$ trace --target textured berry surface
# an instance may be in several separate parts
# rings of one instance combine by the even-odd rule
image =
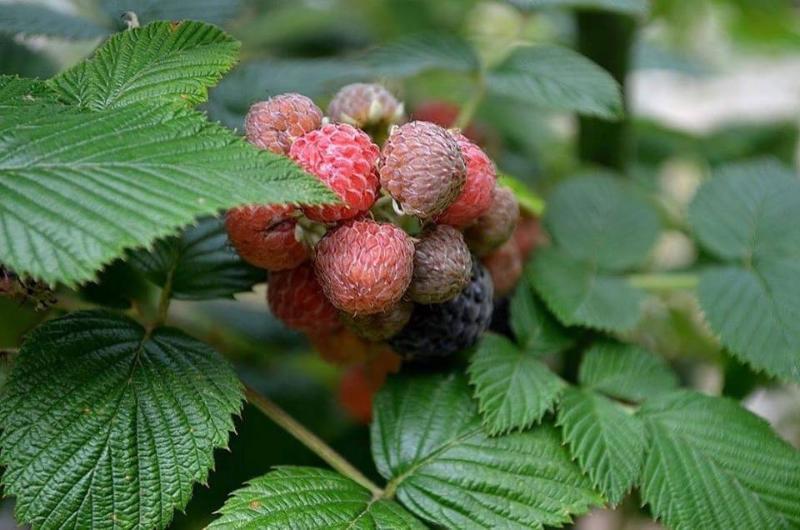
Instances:
[[[380,181],[382,186],[400,205],[404,212],[425,219],[435,216],[445,210],[462,191],[466,178],[466,167],[458,144],[448,131],[432,123],[416,121],[405,124],[393,130],[383,149],[383,158],[380,170]]]
[[[317,275],[326,295],[333,305],[345,312],[356,315],[384,312],[399,302],[411,281],[413,268],[414,245],[409,236],[398,227],[388,224],[380,224],[370,220],[357,220],[340,226],[327,234],[317,245],[315,262]]]
[[[308,249],[295,238],[296,221],[293,216],[295,209],[288,206],[270,205],[240,207],[229,211],[226,217],[226,227],[230,241],[241,257],[250,264],[271,271],[277,271],[297,267],[309,257]]]
[[[474,345],[490,324],[493,307],[493,287],[489,274],[477,260],[473,260],[472,276],[468,285],[456,298],[442,304],[416,305],[409,322],[401,332],[389,341],[390,346],[399,354],[410,360],[424,360],[449,356]]]
[[[368,210],[377,198],[379,183],[376,166],[381,152],[367,134],[347,124],[327,124],[318,130],[312,131],[296,140],[292,145],[290,155],[302,168],[316,176],[331,188],[340,198],[343,204],[338,205],[306,207],[303,212],[310,218],[318,221],[329,222],[352,218]]]
[[[511,293],[516,286],[523,272],[523,260],[517,244],[515,238],[510,238],[508,241],[482,259],[483,263],[487,269],[493,281],[495,293],[495,297],[503,297]]]
[[[272,314],[290,328],[312,334],[329,333],[341,327],[338,313],[326,298],[315,276],[314,270],[310,262],[293,269],[271,273],[269,277],[267,296],[269,306]]]
[[[266,101],[258,102],[251,107],[245,118],[245,131],[247,140],[252,144],[262,149],[266,149],[278,154],[287,155],[293,142],[303,135],[321,126],[323,115],[321,110],[308,98],[299,94],[289,93],[273,97]]]
[[[424,304],[441,303],[451,299],[458,295],[469,282],[471,271],[471,256],[461,233],[452,227],[445,225],[435,225],[424,230],[415,246],[414,265],[414,272],[408,295],[413,301]]]
[[[523,261],[526,261],[537,245],[541,242],[542,234],[539,219],[528,215],[522,215],[519,220],[513,234],[513,238],[517,243]]]
[[[341,88],[331,101],[328,108],[328,114],[332,120],[349,124],[361,128],[378,124],[390,125],[401,121],[403,116],[403,105],[385,88],[378,84],[354,83]]]
[[[351,315],[347,313],[342,313],[341,317],[345,324],[355,333],[366,340],[378,342],[387,339],[398,333],[407,323],[410,318],[413,305],[409,302],[402,301],[385,311],[379,313],[356,315]]]
[[[480,217],[465,230],[465,237],[471,250],[480,256],[484,256],[504,243],[511,237],[520,215],[519,206],[516,198],[510,189],[503,187],[496,187],[491,205],[486,213]]]
[[[437,218],[437,222],[461,228],[466,226],[488,211],[492,201],[496,180],[496,173],[494,165],[482,149],[473,143],[461,133],[451,132],[460,147],[467,169],[465,186],[455,201]]]

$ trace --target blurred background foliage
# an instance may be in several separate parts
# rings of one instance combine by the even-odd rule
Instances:
[[[637,21],[626,80],[632,141],[628,173],[644,188],[655,193],[669,227],[650,260],[650,270],[682,270],[705,259],[686,234],[683,215],[695,189],[715,165],[744,159],[772,157],[796,167],[800,108],[800,4],[794,0],[655,0],[648,10],[640,0],[192,0],[43,0],[0,4],[0,73],[46,78],[87,56],[106,35],[124,28],[122,13],[133,10],[142,24],[155,19],[201,19],[221,25],[243,43],[241,64],[214,89],[204,109],[210,117],[238,130],[251,103],[281,92],[297,91],[314,98],[322,107],[345,82],[381,80],[404,100],[408,113],[434,112],[445,120],[470,98],[475,82],[470,58],[452,40],[471,40],[484,64],[498,64],[520,42],[551,43],[578,47],[577,10],[610,7],[619,9]],[[176,322],[235,361],[245,379],[268,394],[368,473],[375,474],[367,450],[367,428],[347,416],[335,397],[341,371],[322,362],[302,336],[288,331],[267,314],[263,285],[233,301],[175,303]],[[795,387],[771,387],[752,393],[760,378],[725,354],[698,317],[697,304],[691,295],[678,293],[648,300],[647,317],[632,338],[669,358],[692,386],[740,398],[770,420],[795,446],[800,442],[800,391]],[[543,195],[557,181],[582,168],[577,148],[578,121],[574,116],[490,94],[483,99],[473,126],[502,172],[515,176]],[[177,516],[173,528],[201,528],[233,489],[276,464],[317,464],[314,456],[259,414],[246,407],[228,452],[220,454],[208,488],[199,487],[185,514]],[[0,348],[15,348],[25,333],[43,319],[96,302],[121,308],[155,296],[155,289],[118,263],[106,270],[97,283],[77,293],[64,293],[58,305],[44,313],[0,297]],[[625,505],[626,523],[605,512],[575,523],[579,528],[619,528],[637,521],[637,508]],[[0,505],[0,529],[13,528],[8,503]],[[418,56],[407,62],[409,41]],[[7,364],[0,358],[0,382]],[[114,300],[101,298],[115,292]]]

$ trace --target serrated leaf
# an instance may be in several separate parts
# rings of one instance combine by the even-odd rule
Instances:
[[[575,111],[582,114],[617,120],[622,113],[622,100],[619,86],[609,73],[585,57],[569,49],[552,45],[520,46],[502,63],[488,73],[487,88],[491,93],[543,108],[566,111]]]
[[[689,217],[693,228],[703,246],[730,265],[709,268],[702,274],[698,294],[701,306],[711,327],[730,351],[757,369],[779,378],[800,381],[800,283],[800,197],[800,180],[790,171],[775,163],[763,161],[740,164],[721,169],[718,174],[702,186],[690,206]]]
[[[639,412],[649,435],[649,446],[644,467],[641,492],[643,500],[650,505],[654,515],[676,530],[729,530],[733,528],[794,529],[800,527],[800,453],[775,435],[766,422],[742,408],[731,400],[682,391],[647,402]]]
[[[301,528],[305,530],[345,530],[349,529],[386,530],[424,529],[426,527],[395,502],[384,499],[373,499],[371,492],[351,480],[332,471],[307,467],[281,467],[249,482],[247,486],[235,492],[219,511],[221,517],[207,527],[211,530],[231,530],[251,528],[268,529]]]
[[[174,298],[196,300],[216,298],[230,298],[237,293],[250,290],[255,284],[265,281],[266,276],[264,271],[251,266],[244,262],[230,245],[223,221],[216,217],[207,217],[200,220],[197,225],[188,228],[179,236],[175,236],[157,241],[154,245],[152,251],[140,250],[132,253],[129,259],[132,265],[147,276],[151,281],[162,287],[169,281]]]
[[[563,324],[570,326],[577,325],[609,331],[624,332],[634,328],[641,318],[641,304],[644,299],[644,293],[633,287],[622,277],[600,272],[590,263],[574,259],[558,248],[551,247],[538,250],[531,266],[529,277],[538,292],[549,308]]]
[[[610,11],[639,16],[648,14],[649,10],[649,0],[507,0],[511,3],[523,9],[532,9],[556,7],[574,9],[585,9]]]
[[[524,281],[519,284],[510,302],[510,323],[517,342],[524,351],[537,355],[542,355],[562,351],[567,348],[574,342],[565,329],[554,319],[534,293],[530,280],[531,274],[531,266],[529,264],[523,277]]]
[[[468,369],[470,384],[475,387],[475,394],[484,425],[493,435],[517,429],[524,429],[541,420],[545,413],[552,410],[564,387],[563,381],[532,353],[520,349],[505,337],[490,333],[484,336],[470,362]]]
[[[200,20],[211,23],[220,24],[236,16],[241,9],[242,0],[193,0],[189,3],[185,0],[100,0],[100,7],[112,20],[117,20],[126,12],[130,11],[135,12],[140,23],[144,24],[159,20],[170,20],[175,21],[187,19]]]
[[[138,102],[173,104],[180,106],[192,106],[207,100],[207,91],[236,63],[240,44],[220,29],[200,22],[188,21],[184,22],[157,22],[117,33],[101,46],[94,55],[47,82],[65,103],[97,110],[123,107]]]
[[[213,449],[225,446],[233,426],[232,415],[240,410],[243,391],[231,367],[207,346],[174,329],[162,328],[148,333],[135,322],[109,312],[78,312],[49,322],[36,329],[23,344],[0,400],[0,464],[6,468],[2,480],[6,493],[16,497],[16,518],[37,528],[165,528],[175,509],[182,509],[189,500],[194,482],[204,482],[213,463]]]
[[[631,190],[620,178],[600,173],[567,179],[557,186],[549,198],[547,211],[543,219],[545,225],[558,246],[573,257],[593,263],[602,270],[617,271],[640,265],[646,258],[657,239],[660,228],[657,211]]]
[[[89,19],[64,12],[54,10],[44,5],[27,2],[11,2],[1,4],[0,15],[0,32],[10,35],[43,36],[80,40],[85,39],[92,39],[104,36],[109,33],[109,29],[97,25]]]
[[[44,83],[38,80],[5,75],[0,75],[0,110],[11,112],[14,108],[22,106],[30,106],[42,103],[54,103],[54,95],[49,91]]]
[[[607,341],[596,344],[585,352],[579,370],[578,378],[581,385],[619,399],[635,402],[639,402],[651,397],[668,393],[678,387],[678,381],[676,375],[662,358],[652,354],[640,347],[634,345]]]
[[[589,482],[569,459],[554,428],[545,424],[531,431],[491,438],[485,433],[465,379],[457,376],[417,377],[410,379],[393,379],[377,395],[373,406],[372,453],[379,472],[390,481],[387,491],[396,494],[397,499],[413,513],[435,524],[451,528],[541,528],[545,525],[559,525],[569,520],[570,516],[586,512],[590,506],[601,502],[601,498],[592,490]]]
[[[563,428],[563,440],[567,443],[581,468],[612,504],[618,504],[639,478],[644,458],[645,440],[645,432],[640,419],[607,398],[593,392],[576,388],[568,388],[560,401],[557,424]]]
[[[222,127],[207,122],[202,115],[192,111],[151,106],[133,105],[120,109],[85,113],[75,108],[51,106],[19,107],[0,115],[0,261],[14,270],[52,283],[61,282],[71,286],[92,278],[97,269],[121,255],[126,248],[143,246],[192,221],[197,216],[246,203],[269,203],[322,202],[334,199],[330,191],[288,159],[253,148]]]
[[[374,75],[379,75],[393,77],[410,77],[431,70],[442,70],[462,72],[476,72],[480,67],[478,56],[472,45],[467,41],[457,36],[444,34],[420,34],[407,36],[376,49],[367,54],[364,61],[370,68]]]

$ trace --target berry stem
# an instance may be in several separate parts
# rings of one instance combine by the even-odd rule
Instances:
[[[382,490],[344,458],[318,437],[298,422],[276,404],[248,385],[245,385],[246,400],[271,420],[289,433],[334,469],[367,489],[377,498],[383,494]]]
[[[485,94],[486,88],[486,82],[484,73],[482,71],[478,74],[477,81],[477,85],[471,97],[464,105],[461,109],[452,127],[463,130],[467,128],[470,124]]]
[[[695,288],[699,282],[699,278],[696,274],[686,273],[654,273],[650,274],[635,274],[627,276],[631,286],[647,290],[656,291],[691,290]]]
[[[154,329],[163,325],[167,319],[172,296],[173,286],[174,267],[171,267],[168,273],[163,287],[160,294],[156,317],[150,329]]]

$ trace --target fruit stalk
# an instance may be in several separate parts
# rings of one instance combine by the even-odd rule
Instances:
[[[661,291],[690,290],[695,288],[699,282],[699,278],[696,274],[686,273],[655,273],[651,274],[634,274],[627,277],[632,286],[643,289],[653,291]]]
[[[276,404],[248,385],[245,385],[246,400],[271,420],[289,433],[334,469],[367,489],[377,498],[383,494],[383,490],[375,484],[339,454],[313,433],[307,429]]]
[[[470,124],[485,94],[486,88],[486,83],[484,73],[480,72],[477,77],[477,85],[471,97],[464,105],[453,123],[453,127],[462,130],[466,129]]]

